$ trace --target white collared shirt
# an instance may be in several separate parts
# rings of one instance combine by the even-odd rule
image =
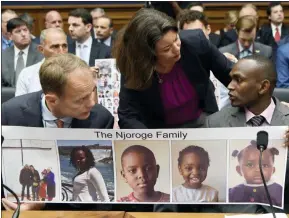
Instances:
[[[43,126],[46,128],[57,128],[56,120],[58,120],[49,110],[46,105],[45,99],[45,95],[43,93],[41,99],[42,116]],[[64,128],[70,128],[71,126],[72,118],[70,117],[66,117],[59,119],[62,120],[64,123]]]
[[[17,61],[19,56],[19,53],[21,50],[19,49],[14,45],[14,69],[16,70]],[[28,53],[30,45],[29,45],[24,49],[22,51],[24,51],[23,52],[22,56],[24,61],[24,65],[25,67],[27,63]]]
[[[274,111],[276,106],[272,98],[271,97],[271,102],[270,104],[260,115],[264,117],[265,118],[265,122],[262,122],[264,123],[260,126],[270,126]],[[245,109],[246,123],[252,118],[255,116],[257,116],[253,114],[253,113],[246,108]],[[247,126],[252,126],[249,124],[247,124]]]
[[[239,53],[240,53],[244,50],[245,50],[241,44],[239,40],[237,40],[238,42],[239,49]],[[249,48],[249,50],[251,53],[252,55],[253,53],[253,45],[254,41]]]
[[[282,32],[281,34],[282,28],[282,23],[277,26],[272,23],[271,22],[271,26],[273,38],[275,38],[276,31],[276,27],[277,27],[280,35],[280,39],[281,37]]]
[[[80,50],[79,45],[84,49],[84,57],[82,59],[89,65],[90,54],[91,50],[92,44],[93,41],[91,36],[89,36],[89,37],[86,41],[82,43],[76,42],[76,56],[81,58],[80,54]]]
[[[39,71],[41,66],[45,60],[44,58],[43,60],[35,64],[25,68],[21,71],[17,80],[16,87],[15,96],[23,95],[29,93],[38,91],[42,90],[41,83],[40,85]]]
[[[111,36],[104,41],[103,42],[104,44],[110,47],[111,45]],[[98,41],[99,42],[100,42],[99,38]]]

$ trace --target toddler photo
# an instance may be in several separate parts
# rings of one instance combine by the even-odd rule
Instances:
[[[188,141],[172,141],[172,159],[173,177],[172,202],[226,202],[226,161],[223,160],[226,156],[226,144],[224,140],[222,141],[205,141],[193,142],[190,146]],[[220,160],[219,156],[224,157]],[[211,178],[208,178],[209,174]]]
[[[240,150],[232,150],[232,157],[237,159],[238,164],[235,169],[235,175],[239,175],[243,178],[243,182],[229,189],[229,202],[241,202],[258,203],[262,203],[269,204],[263,183],[261,175],[259,168],[259,160],[260,152],[257,148],[256,141],[252,140],[249,145],[244,148]],[[262,168],[264,176],[273,205],[281,207],[282,203],[283,187],[279,183],[275,181],[274,176],[276,170],[275,165],[275,161],[279,154],[279,150],[274,147],[269,147],[262,153]]]

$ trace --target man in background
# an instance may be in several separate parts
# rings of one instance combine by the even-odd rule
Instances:
[[[11,10],[8,9],[8,10],[3,11],[1,17],[1,26],[2,38],[1,36],[2,42],[2,51],[3,51],[7,48],[13,46],[13,41],[10,39],[9,34],[7,31],[7,25],[8,21],[14,18],[18,17],[15,11]]]

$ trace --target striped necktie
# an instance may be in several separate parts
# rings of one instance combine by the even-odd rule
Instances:
[[[253,127],[260,126],[264,123],[265,119],[262,115],[257,115],[259,116],[255,116],[250,119],[247,123],[251,124]]]

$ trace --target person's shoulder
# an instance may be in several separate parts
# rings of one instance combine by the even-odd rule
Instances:
[[[289,55],[289,51],[288,53],[289,47],[289,40],[287,43],[283,44],[278,47],[278,51],[280,51],[287,55],[288,57]]]
[[[271,24],[269,23],[265,23],[261,26],[260,31],[267,31],[271,30]]]
[[[229,44],[223,47],[219,48],[219,50],[221,53],[231,51],[236,45],[235,41],[234,43]]]
[[[43,60],[40,61],[34,64],[24,68],[21,72],[20,75],[24,73],[25,73],[25,77],[32,75],[36,73],[38,74],[41,66],[43,64]]]
[[[210,192],[218,193],[217,189],[214,188],[208,185],[203,185],[202,187],[206,190]]]
[[[35,104],[38,97],[40,100],[40,97],[42,92],[34,92],[30,93],[18,96],[15,97],[10,99],[2,104],[2,107],[5,107],[7,109],[14,109],[18,108],[31,101],[32,100]]]
[[[183,185],[179,185],[173,188],[173,192],[178,192],[184,189],[185,189],[187,188],[183,187]]]
[[[223,122],[226,122],[226,120],[229,120],[229,116],[233,113],[232,112],[236,111],[236,108],[233,108],[232,106],[228,106],[221,109],[221,110],[215,113],[210,115],[206,118],[207,120],[208,127],[214,128],[215,127],[224,127],[228,125],[222,125],[224,124]],[[221,124],[221,120],[222,121],[223,124]]]
[[[161,196],[159,201],[157,202],[170,202],[170,195],[166,193],[162,192],[160,192]]]
[[[93,121],[96,122],[98,126],[98,128],[103,128],[107,127],[108,123],[112,121],[111,120],[115,119],[114,118],[112,114],[106,108],[100,104],[95,104],[91,110],[90,120],[97,119]]]

